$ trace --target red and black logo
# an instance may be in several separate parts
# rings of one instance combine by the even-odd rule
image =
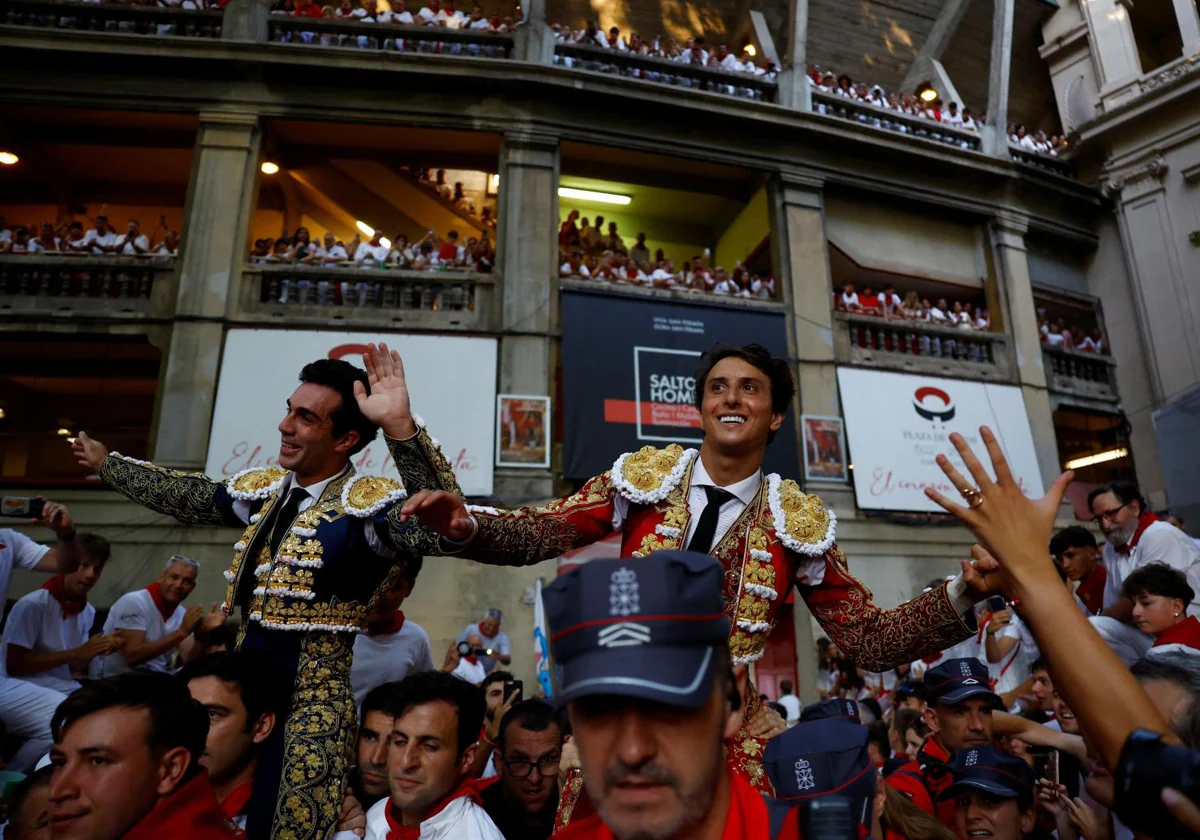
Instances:
[[[931,386],[924,386],[914,391],[913,402],[914,408],[918,415],[927,420],[932,421],[949,422],[955,415],[956,410],[953,400],[947,392],[939,388]]]

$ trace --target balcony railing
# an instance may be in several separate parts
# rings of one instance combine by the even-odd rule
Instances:
[[[174,259],[169,257],[110,257],[69,255],[55,256],[0,255],[0,317],[26,317],[41,314],[51,314],[57,317],[82,316],[122,319],[143,317],[169,303],[170,291],[168,281],[174,267]]]
[[[906,134],[969,150],[980,151],[981,141],[978,132],[957,128],[934,121],[835,95],[813,90],[812,95],[813,110],[817,113],[847,119],[884,130]]]
[[[1009,152],[1011,160],[1020,164],[1064,177],[1075,178],[1074,167],[1070,162],[1060,157],[1034,152],[1009,143]]]
[[[250,264],[244,268],[239,320],[259,321],[286,318],[289,323],[309,321],[327,324],[331,321],[397,325],[436,329],[489,329],[491,324],[496,275],[461,271],[418,271],[384,268],[333,267]]]
[[[839,359],[864,365],[993,380],[1007,379],[1011,374],[1005,334],[997,332],[966,330],[929,324],[834,312],[835,348]]]
[[[576,277],[560,277],[559,282],[560,288],[564,289],[639,297],[664,300],[699,302],[711,305],[721,305],[744,308],[772,310],[782,310],[786,307],[781,301],[769,298],[745,297],[715,294],[708,292],[682,288],[670,289],[640,286],[597,279],[587,279]]]
[[[73,0],[1,0],[0,5],[0,23],[9,25],[128,34],[206,38],[220,38],[223,14],[218,10],[200,10],[107,3],[77,2]]]
[[[512,34],[461,29],[382,23],[367,23],[335,19],[296,17],[284,14],[271,14],[269,20],[269,41],[277,43],[330,47],[341,47],[409,53],[437,54],[505,59],[511,57],[514,44]]]
[[[777,101],[777,86],[774,80],[748,73],[730,71],[616,50],[587,45],[559,42],[555,44],[554,63],[570,68],[640,79],[649,82],[683,87],[762,101]]]
[[[1043,358],[1050,390],[1059,393],[1107,401],[1118,401],[1115,379],[1115,364],[1111,357],[1094,353],[1043,345]]]

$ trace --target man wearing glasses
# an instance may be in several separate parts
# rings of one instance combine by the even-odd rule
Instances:
[[[530,699],[517,704],[504,715],[495,748],[495,763],[499,779],[482,791],[483,807],[507,840],[547,840],[553,832],[558,800],[557,778],[564,736],[550,705],[542,700]]]
[[[1107,573],[1102,613],[1091,619],[1093,625],[1126,665],[1131,665],[1148,652],[1154,640],[1131,624],[1133,603],[1121,593],[1124,580],[1136,569],[1151,563],[1163,563],[1184,573],[1195,591],[1200,582],[1200,550],[1186,534],[1147,509],[1143,498],[1134,483],[1119,481],[1096,488],[1087,496],[1093,520],[1107,539],[1101,554]],[[1188,614],[1200,616],[1200,596],[1187,609]]]

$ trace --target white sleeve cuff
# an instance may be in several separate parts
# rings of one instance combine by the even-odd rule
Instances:
[[[947,593],[959,613],[961,614],[969,612],[973,613],[976,602],[966,590],[966,584],[961,574],[956,576],[947,584]]]

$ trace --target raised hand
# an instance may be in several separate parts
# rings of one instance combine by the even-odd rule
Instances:
[[[787,724],[774,709],[763,703],[758,708],[746,721],[747,732],[753,737],[768,740],[787,730]]]
[[[401,522],[405,522],[410,517],[415,515],[426,528],[452,540],[461,542],[468,539],[475,533],[476,527],[463,498],[455,494],[444,491],[421,490],[407,499],[401,509]]]
[[[44,503],[42,514],[40,518],[30,518],[31,524],[38,525],[51,529],[60,537],[69,539],[75,530],[72,517],[65,505],[45,500],[42,496],[38,496]]]
[[[91,470],[93,474],[98,474],[103,463],[109,452],[108,448],[100,442],[92,439],[85,432],[81,431],[72,444],[72,449],[77,460],[80,465]]]
[[[989,453],[996,477],[994,482],[962,436],[956,433],[949,437],[970,472],[973,482],[963,477],[945,455],[938,455],[937,462],[951,482],[972,499],[972,507],[952,502],[933,488],[925,488],[927,496],[961,520],[975,535],[981,544],[999,563],[1008,577],[1022,586],[1057,578],[1047,547],[1057,512],[1066,489],[1073,477],[1071,471],[1059,476],[1040,500],[1028,499],[1013,477],[997,440],[988,427],[982,427],[980,433]]]
[[[367,352],[363,354],[363,361],[367,371],[370,393],[357,381],[354,386],[355,396],[362,414],[381,427],[386,435],[394,439],[408,439],[418,432],[412,416],[409,395],[402,361],[398,352],[389,349],[386,344],[369,344]]]
[[[201,632],[206,633],[211,632],[224,624],[226,618],[225,614],[221,609],[219,603],[213,602],[208,613],[202,617],[200,626]]]
[[[962,560],[962,576],[967,592],[978,602],[991,595],[1004,592],[1007,580],[1000,564],[981,546],[977,544],[971,549],[972,560]]]
[[[78,660],[89,661],[99,656],[108,655],[123,646],[123,641],[119,644],[113,643],[116,637],[112,635],[95,635],[74,651]]]
[[[188,607],[181,624],[180,628],[183,633],[188,635],[192,634],[201,623],[204,617],[204,609],[199,606]]]

